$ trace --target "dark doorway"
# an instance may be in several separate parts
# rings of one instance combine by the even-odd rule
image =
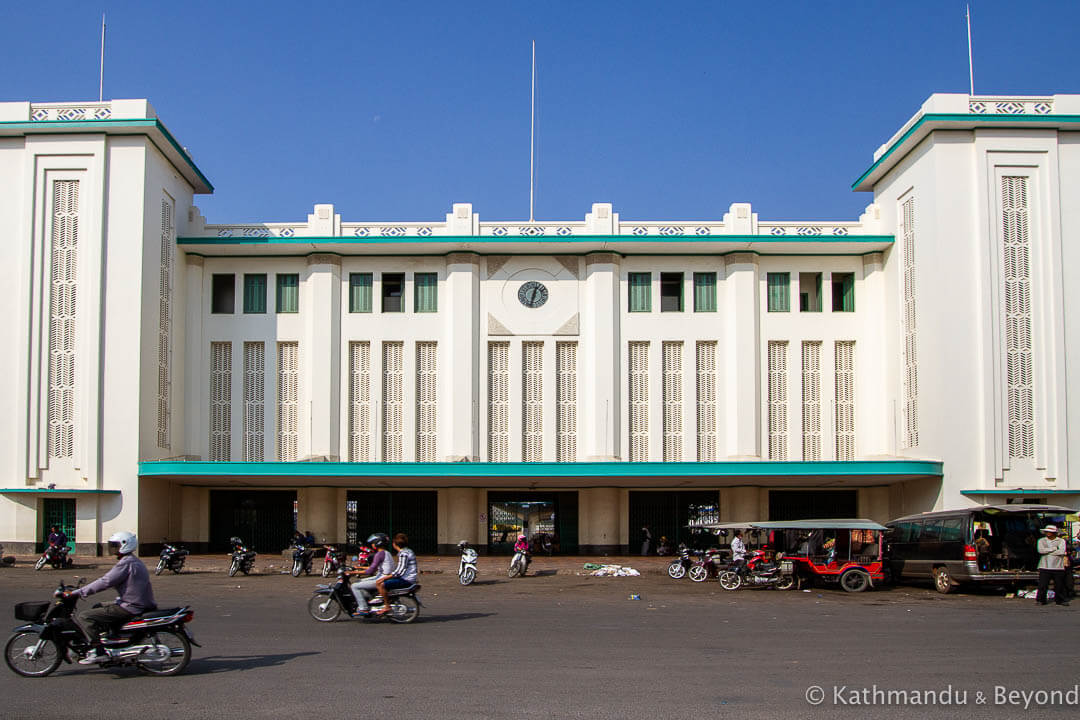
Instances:
[[[227,491],[211,490],[210,495],[210,552],[224,552],[230,550],[229,537],[239,536],[248,547],[260,553],[276,553],[288,547],[296,527],[294,508],[297,492],[260,490],[250,491]]]
[[[629,491],[629,541],[626,552],[636,555],[641,553],[643,534],[643,527],[648,527],[652,537],[649,552],[655,555],[663,537],[667,539],[673,549],[683,542],[692,547],[701,545],[706,539],[692,533],[686,526],[692,523],[718,522],[718,490],[700,491]],[[714,544],[713,536],[707,538]]]
[[[349,491],[347,495],[346,514],[346,539],[348,544],[354,545],[364,541],[374,532],[384,532],[391,536],[398,532],[404,532],[409,538],[410,547],[418,554],[433,554],[437,552],[437,491]]]
[[[573,554],[578,553],[578,497],[576,491],[560,492],[511,492],[488,492],[488,553],[493,554],[510,554],[519,533],[524,533],[532,544],[534,553]]]
[[[41,535],[37,541],[37,552],[44,552],[44,539],[48,536],[50,527],[54,525],[68,537],[67,545],[70,553],[74,553],[76,537],[76,499],[67,499],[47,498],[42,500],[42,517],[43,523]]]
[[[769,520],[773,521],[838,518],[857,518],[857,490],[774,490],[769,492]]]

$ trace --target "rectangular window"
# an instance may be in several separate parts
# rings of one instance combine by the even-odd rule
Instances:
[[[835,312],[855,312],[855,282],[853,273],[832,273],[832,310]]]
[[[372,287],[373,277],[372,273],[350,273],[349,300],[349,313],[372,313]]]
[[[414,312],[421,313],[432,313],[437,312],[437,305],[438,277],[437,273],[414,273]]]
[[[266,314],[267,274],[244,274],[244,288],[243,311],[246,314]]]
[[[767,308],[768,312],[790,312],[790,273],[767,273]]]
[[[210,379],[209,460],[213,462],[227,462],[231,460],[231,342],[212,342],[210,350]]]
[[[300,362],[298,342],[279,342],[277,346],[278,356],[277,384],[278,388],[277,409],[277,461],[292,462],[298,460],[300,427],[299,414],[299,394]]]
[[[660,279],[661,285],[661,312],[679,312],[683,311],[683,273],[661,273]]]
[[[397,313],[404,312],[404,274],[400,273],[383,273],[381,276],[382,292],[382,312],[387,313]]]
[[[717,309],[717,275],[713,272],[695,272],[693,276],[694,286],[694,312],[715,312]]]
[[[214,314],[230,314],[234,313],[235,304],[235,276],[232,274],[212,274],[212,293],[211,312]]]
[[[628,306],[629,312],[651,312],[651,273],[628,273],[628,285],[629,289]]]
[[[276,313],[298,313],[299,295],[299,274],[278,274],[276,277]]]
[[[822,273],[799,273],[799,282],[800,312],[822,312]]]

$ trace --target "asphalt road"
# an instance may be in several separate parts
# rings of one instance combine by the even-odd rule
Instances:
[[[834,590],[725,592],[714,582],[699,584],[648,574],[640,578],[592,578],[560,573],[509,580],[501,573],[503,560],[481,559],[481,576],[473,586],[461,588],[452,573],[423,576],[423,616],[412,626],[349,620],[323,625],[306,616],[306,602],[317,579],[267,574],[230,578],[214,571],[153,578],[159,605],[190,603],[197,613],[191,627],[201,644],[185,674],[171,678],[144,677],[133,670],[111,671],[64,665],[49,679],[25,679],[0,669],[1,716],[14,718],[101,717],[205,718],[228,717],[542,718],[797,717],[969,717],[1077,714],[1066,696],[1050,706],[999,704],[1001,690],[1069,690],[1080,681],[1075,655],[1080,603],[1066,609],[988,594],[939,596],[928,588],[902,587],[853,595]],[[61,572],[20,567],[0,569],[0,606],[47,597]],[[851,695],[876,686],[880,691],[953,691],[951,705],[911,705],[897,705],[898,697]],[[820,707],[807,704],[809,687],[820,686],[826,695]],[[864,699],[877,705],[850,705],[851,699]]]

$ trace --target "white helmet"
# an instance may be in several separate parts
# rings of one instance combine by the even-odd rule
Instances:
[[[111,535],[108,539],[108,543],[118,543],[119,546],[117,550],[118,554],[129,554],[134,552],[137,547],[138,543],[137,537],[134,533],[126,531],[119,531]]]

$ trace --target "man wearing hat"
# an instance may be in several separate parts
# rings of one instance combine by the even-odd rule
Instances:
[[[1047,591],[1051,579],[1053,579],[1056,605],[1069,606],[1065,591],[1064,582],[1066,547],[1065,540],[1057,536],[1058,528],[1052,524],[1041,529],[1045,537],[1038,539],[1037,550],[1041,557],[1038,565],[1039,579],[1036,602],[1041,605],[1047,605]]]

